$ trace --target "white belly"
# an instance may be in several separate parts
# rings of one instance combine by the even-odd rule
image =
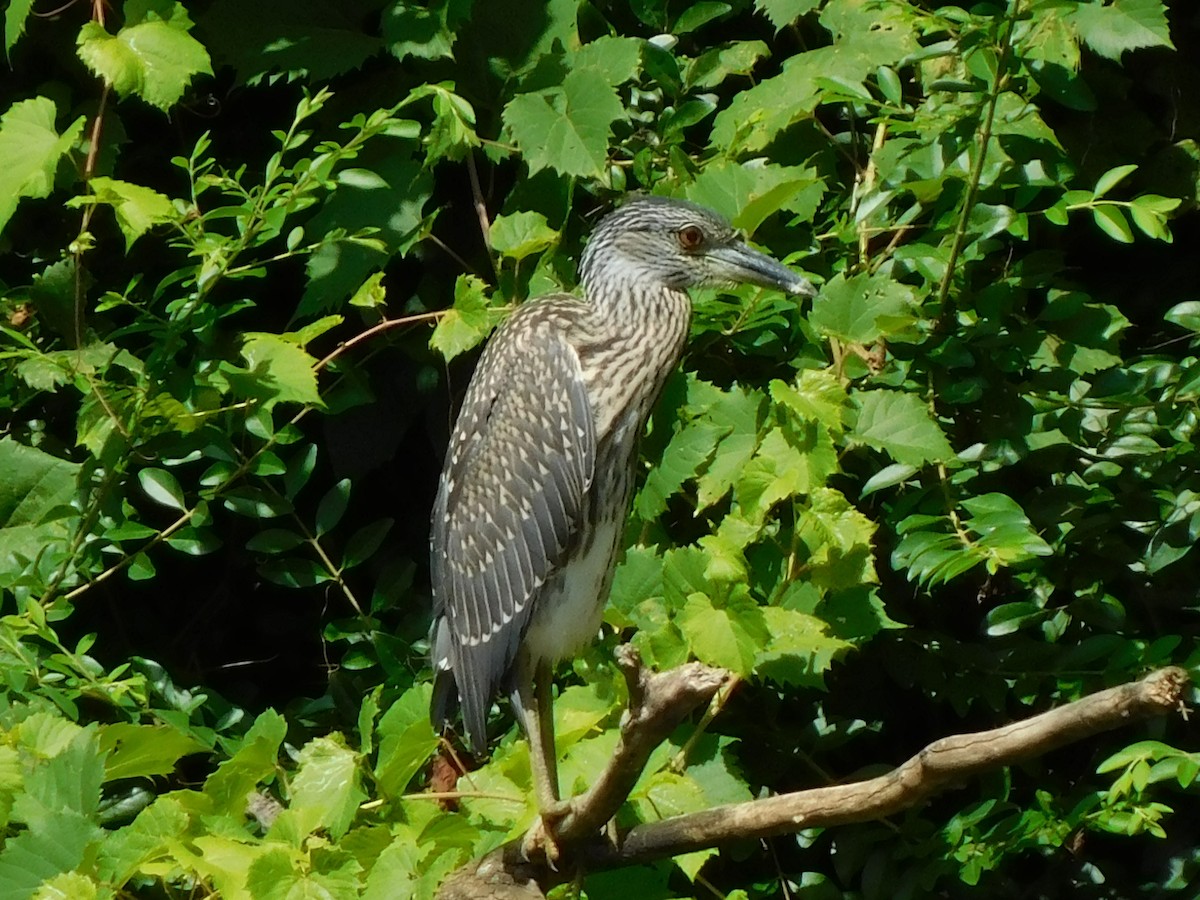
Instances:
[[[548,584],[539,598],[524,643],[534,665],[541,660],[548,660],[551,664],[573,655],[580,647],[595,638],[600,626],[620,534],[620,521],[607,520],[597,524],[589,542],[552,583]]]

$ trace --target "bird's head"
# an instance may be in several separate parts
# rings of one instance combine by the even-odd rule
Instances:
[[[579,268],[588,296],[604,291],[605,286],[651,286],[657,284],[679,290],[694,286],[749,283],[805,297],[816,294],[812,284],[771,257],[749,247],[728,222],[710,209],[685,201],[644,195],[627,203],[600,221],[587,245]]]

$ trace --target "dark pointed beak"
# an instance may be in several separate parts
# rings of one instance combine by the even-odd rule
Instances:
[[[713,274],[719,279],[739,283],[749,283],[804,297],[814,297],[817,292],[815,287],[806,279],[792,271],[773,258],[750,247],[739,241],[713,249],[706,254],[713,263]]]

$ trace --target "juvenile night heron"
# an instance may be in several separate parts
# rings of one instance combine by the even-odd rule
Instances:
[[[435,726],[446,727],[456,699],[474,752],[485,751],[485,717],[496,694],[507,692],[528,739],[538,802],[543,814],[560,807],[550,701],[552,667],[597,634],[632,494],[637,443],[665,381],[682,354],[690,320],[689,286],[745,282],[804,296],[813,293],[811,284],[773,259],[748,247],[722,218],[708,209],[682,201],[644,196],[629,202],[600,221],[585,250],[580,268],[584,299],[558,293],[523,304],[490,340],[470,383],[450,441],[434,509],[431,538],[434,621],[431,635],[436,677],[431,713]]]

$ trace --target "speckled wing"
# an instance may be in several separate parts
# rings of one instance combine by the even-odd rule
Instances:
[[[431,547],[434,602],[434,661],[438,676],[432,712],[435,723],[444,721],[449,711],[452,674],[470,741],[477,752],[483,749],[486,712],[516,654],[539,590],[559,567],[578,532],[594,470],[596,441],[592,414],[576,352],[562,335],[567,302],[543,301],[521,309],[491,341],[473,377],[451,439],[434,510]]]

